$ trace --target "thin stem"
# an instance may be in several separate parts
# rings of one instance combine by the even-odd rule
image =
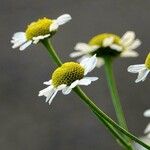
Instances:
[[[43,45],[45,46],[49,53],[49,55],[58,66],[61,66],[62,64],[62,63],[57,54],[56,53],[56,52],[53,47],[51,43],[48,39],[43,39],[45,40],[42,40]]]
[[[131,139],[138,143],[149,150],[150,150],[150,146],[141,141],[136,137],[121,127],[115,122],[110,118],[102,111],[91,101],[89,97],[87,97],[85,93],[78,87],[75,87],[74,90],[81,99],[89,106],[91,110],[97,112],[95,113],[99,115],[99,117],[100,117],[106,121],[118,130],[127,136],[131,138],[129,139]],[[50,43],[48,42],[47,41],[45,45],[45,42],[44,45],[48,50],[48,51],[53,58],[54,62],[59,66],[63,65],[62,64],[61,60],[60,60],[55,51],[52,47],[53,46],[48,46],[46,45]]]
[[[110,57],[106,57],[105,60],[105,69],[108,85],[109,89],[111,94],[113,105],[114,106],[117,118],[118,121],[120,126],[121,126],[125,129],[128,130],[127,125],[124,114],[121,103],[119,97],[119,95],[117,89],[115,80],[112,66],[112,59]]]

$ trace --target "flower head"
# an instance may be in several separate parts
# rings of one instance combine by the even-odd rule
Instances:
[[[63,15],[62,15],[56,19],[51,19],[45,18],[47,17],[38,20],[29,24],[25,32],[18,32],[13,35],[11,42],[13,44],[12,48],[14,48],[21,47],[18,49],[23,50],[29,46],[29,45],[33,43],[33,44],[37,44],[40,40],[42,40],[46,38],[52,37],[56,32],[59,26],[60,26],[66,23],[71,20],[71,16],[69,14],[65,14]]]
[[[77,43],[74,49],[77,51],[70,54],[71,57],[77,57],[82,56],[80,60],[80,61],[86,57],[90,57],[92,55],[96,54],[97,60],[97,67],[99,67],[104,64],[104,58],[108,56],[113,57],[119,56],[124,57],[134,57],[138,56],[138,53],[134,51],[141,43],[139,39],[135,39],[135,33],[131,31],[127,31],[122,37],[120,37],[117,35],[109,33],[105,33],[97,35],[90,40],[88,44],[84,43]]]
[[[136,80],[134,81],[137,83],[141,81],[144,81],[149,73],[150,71],[150,52],[147,56],[144,64],[130,65],[127,70],[128,70],[128,72],[134,73],[138,73],[138,76]]]
[[[63,91],[61,92],[65,95],[69,94],[72,90],[72,89],[78,85],[83,85],[87,86],[87,85],[91,84],[92,81],[95,81],[99,78],[95,77],[84,77],[87,73],[91,71],[95,68],[97,61],[96,57],[95,55],[90,58],[84,59],[80,64],[75,62],[68,62],[59,67],[54,71],[52,75],[52,79],[46,82],[43,83],[50,86],[44,89],[39,92],[39,96],[45,96],[46,98],[46,103],[47,101],[50,105],[57,92],[59,91]]]

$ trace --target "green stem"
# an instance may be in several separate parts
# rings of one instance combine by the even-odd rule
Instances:
[[[45,46],[49,53],[49,55],[58,66],[61,66],[62,64],[62,63],[57,54],[56,53],[56,52],[53,47],[51,43],[48,39],[43,39],[45,40],[42,40],[43,45]]]
[[[96,112],[97,115],[98,113],[99,117],[100,117],[106,121],[118,130],[127,136],[131,138],[129,139],[131,139],[138,143],[149,150],[150,150],[150,146],[141,141],[136,137],[121,127],[115,122],[110,118],[102,111],[93,103],[79,87],[75,87],[74,90],[81,99],[89,106],[92,111]],[[48,51],[52,57],[54,57],[53,59],[55,63],[59,66],[63,65],[62,64],[61,60],[60,60],[55,51],[50,44],[50,46],[47,45],[50,43],[46,40],[45,40],[42,42],[44,45],[48,50]],[[46,41],[46,45],[45,43],[44,41]]]
[[[119,97],[116,85],[114,76],[112,66],[112,62],[111,58],[107,57],[109,58],[105,58],[105,69],[108,85],[109,89],[111,94],[113,105],[114,106],[117,118],[120,125],[121,126],[125,129],[128,130],[126,122],[124,115],[124,114],[121,103]]]

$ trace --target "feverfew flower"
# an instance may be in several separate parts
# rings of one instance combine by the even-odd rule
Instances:
[[[138,73],[138,76],[136,80],[134,81],[137,83],[141,81],[144,81],[149,73],[150,71],[150,53],[149,53],[145,61],[145,64],[130,65],[127,70],[128,70],[128,72],[134,73]]]
[[[44,18],[40,19],[35,22],[33,22],[29,25],[28,26],[25,32],[18,32],[13,35],[11,42],[13,44],[12,49],[20,47],[19,49],[22,51],[23,50],[33,43],[33,44],[37,44],[40,40],[42,40],[46,38],[48,38],[54,35],[59,27],[60,26],[66,23],[71,20],[71,16],[68,14],[63,14],[56,19],[52,19]]]
[[[96,54],[97,60],[97,67],[99,67],[103,65],[104,63],[104,57],[110,56],[113,57],[119,56],[124,57],[137,57],[138,55],[139,54],[135,51],[134,51],[141,43],[142,42],[138,39],[135,39],[135,33],[132,31],[128,31],[121,37],[120,37],[117,35],[109,33],[106,33],[100,34],[94,37],[90,40],[88,44],[84,43],[77,43],[74,49],[77,51],[70,54],[71,57],[76,57],[83,56],[78,60],[80,61],[85,58],[89,57],[92,55]]]
[[[48,87],[44,89],[39,92],[39,96],[45,96],[46,98],[46,102],[50,103],[48,104],[50,105],[53,99],[57,93],[59,91],[63,91],[61,92],[65,95],[69,94],[72,90],[72,89],[78,85],[83,85],[87,86],[87,85],[91,84],[92,81],[95,81],[99,78],[95,77],[84,77],[87,73],[91,71],[95,68],[97,61],[96,57],[95,55],[90,58],[89,58],[82,60],[80,64],[75,62],[69,62],[65,63],[60,67],[59,67],[54,71],[52,75],[52,79],[50,81],[44,82],[45,85],[49,85]]]

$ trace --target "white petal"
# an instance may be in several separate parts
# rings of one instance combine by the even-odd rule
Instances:
[[[80,80],[77,80],[75,81],[71,84],[69,88],[72,89],[78,85],[79,81]]]
[[[139,56],[138,52],[129,50],[127,50],[123,51],[120,55],[122,57],[135,57]]]
[[[143,70],[141,70],[138,75],[137,80],[136,78],[135,83],[137,83],[141,81],[144,81],[146,78],[149,72],[149,70],[145,69]]]
[[[21,51],[25,49],[30,45],[31,45],[32,41],[31,40],[22,45],[19,49]]]
[[[70,54],[70,57],[75,58],[73,57],[78,57],[84,55],[86,53],[80,52],[74,52]]]
[[[112,44],[111,46],[110,44],[110,48],[116,51],[121,52],[123,48],[120,46],[116,44]]]
[[[83,79],[79,80],[78,86],[79,85],[83,85],[87,86],[87,85],[91,84],[92,81],[95,81],[99,78],[95,77],[84,77]]]
[[[82,65],[80,66],[83,66],[85,70],[84,75],[86,75],[86,74],[94,69],[97,63],[97,60],[96,55],[93,56],[89,58],[85,58],[87,59],[82,60],[80,64]]]
[[[127,70],[129,71],[127,72],[136,73],[137,73],[142,70],[145,69],[145,64],[140,64],[136,65],[130,65]]]
[[[144,117],[150,117],[150,109],[147,110],[143,113]]]
[[[94,51],[100,47],[96,45],[91,45],[84,43],[77,43],[75,47],[74,48],[75,50],[80,51],[86,52],[90,52]]]
[[[127,31],[123,36],[121,39],[121,43],[125,46],[128,46],[134,41],[135,37],[135,33],[132,31]]]
[[[62,25],[68,22],[72,19],[70,15],[68,14],[64,14],[60,16],[56,19],[58,25]]]
[[[13,44],[12,48],[16,48],[20,46],[27,41],[26,36],[24,32],[18,32],[14,34],[12,38],[11,43]]]
[[[150,132],[150,122],[146,127],[144,131],[145,135],[146,134]]]
[[[141,45],[141,41],[138,39],[136,39],[128,48],[128,50],[133,50],[140,46]]]
[[[49,37],[50,35],[51,34],[47,34],[43,36],[43,35],[37,37],[33,37],[33,43],[36,44],[41,40],[42,40]]]
[[[50,24],[49,30],[50,32],[55,31],[58,29],[59,25],[56,21],[55,19],[51,25]]]
[[[63,89],[62,92],[64,95],[67,95],[73,90],[69,87],[67,87]]]
[[[39,90],[39,95],[37,96],[43,96],[47,97],[49,92],[50,94],[52,92],[53,94],[54,88],[53,86],[48,86],[48,87],[40,91]]]
[[[105,64],[103,63],[105,63],[103,58],[97,58],[97,62],[96,66],[99,68]]]
[[[52,80],[47,81],[43,82],[43,84],[47,85],[51,85],[52,84]]]
[[[114,41],[114,37],[108,37],[110,38],[105,38],[103,41],[103,47],[106,47],[111,45]]]
[[[56,90],[53,94],[49,100],[48,104],[49,102],[49,106],[56,95],[58,91]]]
[[[59,85],[57,88],[58,91],[63,90],[65,88],[66,88],[67,85],[65,84],[61,84],[63,85]]]

